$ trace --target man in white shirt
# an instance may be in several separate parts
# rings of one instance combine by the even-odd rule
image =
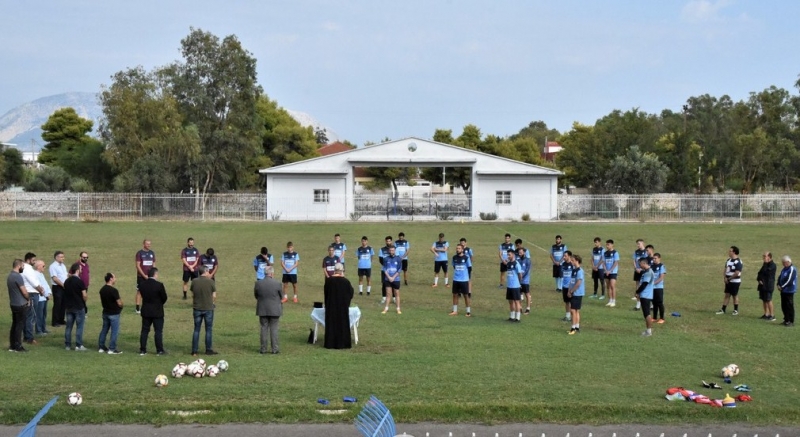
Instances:
[[[64,306],[63,308],[64,283],[68,277],[67,267],[64,263],[65,255],[63,251],[56,251],[54,255],[54,261],[49,267],[49,274],[52,286],[52,294],[53,306],[52,310],[51,323],[53,327],[64,326],[66,323]]]
[[[34,302],[36,311],[36,321],[35,330],[41,337],[50,333],[46,328],[47,303],[51,298],[52,292],[44,273],[45,267],[45,262],[42,260],[37,260],[34,264],[34,269],[38,276],[39,282],[43,289],[42,293],[39,294],[38,302]]]
[[[25,287],[29,295],[29,309],[27,318],[23,330],[25,343],[34,345],[38,343],[34,337],[36,318],[36,307],[38,304],[40,294],[44,292],[44,289],[40,283],[39,276],[32,265],[36,262],[36,255],[29,251],[25,256],[25,261],[22,274]]]

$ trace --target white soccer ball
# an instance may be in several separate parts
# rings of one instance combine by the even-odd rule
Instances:
[[[192,363],[195,363],[199,365],[199,366],[205,370],[206,366],[206,361],[201,358],[196,360]]]
[[[220,360],[217,364],[216,366],[218,367],[220,371],[224,372],[228,370],[229,366],[229,364],[228,362],[224,360]]]
[[[76,406],[82,404],[82,395],[79,393],[75,392],[68,394],[67,400],[68,404],[72,406]]]
[[[722,369],[722,373],[723,377],[729,377],[727,378],[733,377],[738,375],[740,371],[738,365],[734,364],[728,364],[730,365],[726,366]]]
[[[220,373],[220,369],[215,365],[209,365],[206,369],[206,376],[211,377],[215,377]]]
[[[168,385],[168,379],[166,375],[160,374],[158,375],[157,375],[154,381],[156,387],[164,387]]]
[[[187,369],[188,366],[184,363],[180,363],[176,364],[171,373],[173,377],[177,378],[181,378],[186,373]]]
[[[197,363],[193,361],[188,367],[186,373],[187,375],[192,376],[196,378],[200,378],[203,377],[205,369]]]

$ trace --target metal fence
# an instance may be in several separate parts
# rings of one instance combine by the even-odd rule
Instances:
[[[0,196],[0,219],[101,220],[238,220],[257,221],[282,219],[279,215],[268,216],[265,193],[230,193],[201,196],[194,194],[91,193],[42,193],[2,192]],[[558,220],[702,221],[719,220],[754,221],[800,221],[800,194],[712,195],[689,195],[667,194],[645,195],[591,195],[561,194],[558,198]],[[354,197],[354,212],[350,214],[350,220],[428,220],[469,219],[473,203],[468,196],[461,194],[436,195],[429,197],[394,197],[390,194],[373,194],[357,193]],[[314,211],[308,211],[308,217],[314,217]]]
[[[726,194],[703,195],[667,194],[641,195],[559,195],[559,220],[585,219],[613,220],[665,221],[718,220],[763,221],[796,221],[800,219],[800,194],[762,194],[748,195]]]

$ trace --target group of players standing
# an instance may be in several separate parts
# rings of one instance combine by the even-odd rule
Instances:
[[[646,329],[641,335],[651,337],[653,323],[663,324],[665,311],[664,306],[664,279],[667,272],[666,266],[661,262],[661,255],[655,252],[652,245],[645,245],[643,240],[638,239],[632,258],[634,272],[633,277],[635,290],[633,299],[637,301],[634,310],[641,310],[645,320]],[[581,256],[571,252],[563,241],[561,235],[557,235],[550,251],[550,258],[553,265],[552,269],[556,290],[562,292],[566,313],[562,321],[572,321],[572,326],[568,334],[573,335],[580,332],[580,311],[585,290]],[[594,293],[589,297],[593,299],[605,300],[608,290],[608,300],[607,307],[616,308],[617,284],[620,262],[620,257],[614,246],[614,241],[610,239],[606,240],[604,248],[600,238],[596,236],[592,250],[591,267]]]

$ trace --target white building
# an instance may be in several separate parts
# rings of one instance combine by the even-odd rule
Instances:
[[[533,220],[548,220],[557,218],[558,177],[563,173],[553,169],[532,165],[459,147],[413,137],[260,170],[266,177],[267,219],[306,220],[345,220],[365,214],[365,207],[357,200],[353,171],[354,167],[466,167],[471,169],[471,181],[470,194],[460,196],[466,200],[463,216],[478,220],[481,213],[495,213],[500,220],[519,219],[526,213]]]

